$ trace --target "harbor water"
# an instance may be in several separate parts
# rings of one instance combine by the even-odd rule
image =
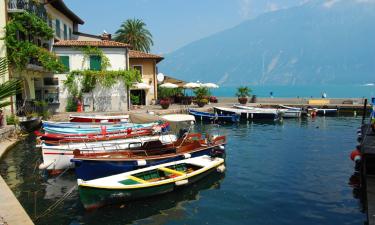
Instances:
[[[35,149],[35,137],[31,136],[20,142],[0,163],[1,174],[36,224],[247,224],[262,225],[303,224],[307,225],[318,224],[322,225],[363,224],[366,215],[361,212],[360,201],[353,196],[353,188],[348,184],[353,171],[353,163],[349,158],[349,154],[356,144],[356,131],[360,124],[362,118],[350,117],[319,117],[315,118],[285,120],[280,123],[250,123],[220,126],[196,124],[195,129],[199,131],[213,133],[219,130],[228,137],[226,160],[227,171],[222,175],[213,174],[197,183],[179,189],[172,193],[125,203],[121,205],[110,206],[91,211],[85,211],[81,205],[77,191],[74,187],[76,183],[73,172],[67,172],[56,178],[45,178],[38,168],[41,158],[40,150]],[[71,190],[71,195],[66,195],[63,202],[55,207],[55,203]]]

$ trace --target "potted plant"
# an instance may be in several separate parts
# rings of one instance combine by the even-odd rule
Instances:
[[[245,86],[242,86],[237,88],[236,96],[238,97],[238,100],[240,104],[246,104],[248,100],[248,98],[250,95],[251,89]]]
[[[200,107],[202,107],[208,103],[208,97],[206,97],[210,95],[208,88],[204,87],[201,87],[194,90],[194,91],[196,98],[196,104]]]
[[[160,100],[159,103],[163,109],[168,109],[170,105],[170,100],[168,98],[164,98]]]
[[[217,97],[213,96],[210,96],[209,101],[209,102],[214,103],[218,103],[218,101]]]
[[[170,89],[159,87],[158,90],[158,94],[160,98],[159,103],[163,109],[168,109],[171,103],[170,97],[174,95],[174,93],[172,89]]]

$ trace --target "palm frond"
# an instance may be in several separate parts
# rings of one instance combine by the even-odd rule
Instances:
[[[8,70],[8,63],[9,63],[6,57],[0,57],[0,77],[4,76]]]

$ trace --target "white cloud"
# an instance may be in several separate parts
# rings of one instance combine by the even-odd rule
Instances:
[[[276,3],[272,3],[268,2],[266,8],[266,10],[270,12],[279,10],[280,9],[278,5]]]
[[[342,0],[327,0],[327,1],[323,3],[323,6],[327,8],[330,8],[335,4],[341,1]]]
[[[246,18],[245,19],[250,17],[251,13],[252,4],[251,0],[240,0],[239,2],[240,10],[239,8],[239,13],[242,18]]]

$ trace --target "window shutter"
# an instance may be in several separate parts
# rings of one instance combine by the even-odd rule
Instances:
[[[65,72],[68,72],[70,70],[69,57],[70,56],[60,56],[59,58],[61,63],[63,64],[65,68]]]
[[[60,37],[61,36],[60,27],[60,22],[57,18],[56,20],[55,29],[57,37]]]
[[[64,40],[67,40],[68,38],[68,33],[67,26],[68,25],[64,24],[64,32],[63,30],[64,34]]]
[[[71,41],[72,37],[72,30],[69,26],[69,38]]]
[[[100,71],[101,69],[101,57],[99,56],[90,56],[90,70]]]

